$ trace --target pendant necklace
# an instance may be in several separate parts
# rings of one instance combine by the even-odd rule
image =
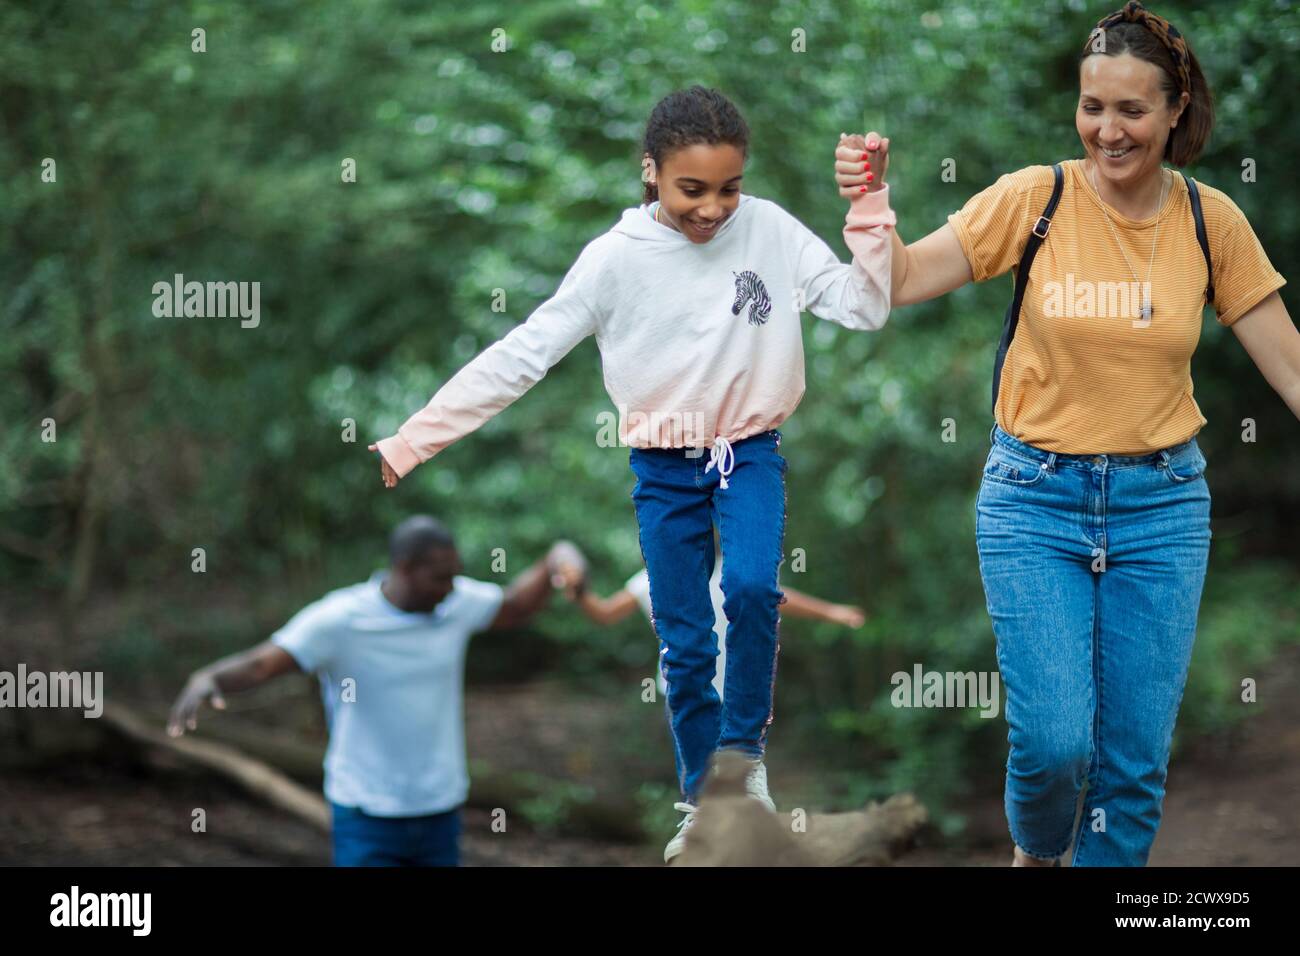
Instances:
[[[1150,323],[1153,313],[1150,295],[1150,277],[1153,266],[1159,227],[1166,194],[1165,170],[1161,167],[1162,185],[1157,207],[1156,222],[1151,255],[1146,281],[1143,285],[1143,303],[1141,307],[1141,322],[1145,325]],[[1094,163],[1091,173],[1091,181],[1100,203],[1107,223],[1135,282],[1139,282],[1137,274],[1127,256],[1112,223],[1104,201],[1101,197],[1096,178],[1096,167]]]

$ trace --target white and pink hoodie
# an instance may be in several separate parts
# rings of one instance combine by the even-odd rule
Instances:
[[[742,194],[737,208],[708,243],[698,244],[655,220],[651,204],[625,209],[618,224],[586,245],[556,292],[526,320],[467,364],[392,436],[378,442],[379,452],[400,477],[482,425],[525,393],[586,336],[594,333],[601,353],[605,388],[618,410],[620,443],[640,448],[728,448],[734,442],[778,427],[797,408],[805,389],[800,309],[854,330],[879,330],[890,311],[891,234],[896,221],[886,187],[851,199],[843,235],[855,258],[844,265],[826,243],[774,202]]]

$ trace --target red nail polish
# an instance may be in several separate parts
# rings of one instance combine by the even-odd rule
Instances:
[[[865,186],[861,186],[860,188],[860,192],[865,192],[867,191],[867,187]]]
[[[868,183],[872,182],[874,178],[872,173],[868,172],[866,176]]]
[[[870,163],[864,163],[863,170],[864,172],[870,170]]]

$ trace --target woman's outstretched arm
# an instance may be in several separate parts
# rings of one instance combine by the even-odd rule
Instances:
[[[1300,420],[1300,335],[1278,293],[1274,291],[1230,326],[1254,362],[1261,373],[1296,416]]]
[[[893,304],[899,306],[926,301],[948,293],[973,280],[972,270],[952,226],[947,223],[911,245],[905,245],[895,229],[893,235],[893,262],[891,294]]]

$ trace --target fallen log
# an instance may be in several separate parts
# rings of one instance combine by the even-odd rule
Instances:
[[[266,734],[266,730],[228,714],[204,724],[203,737],[168,738],[162,731],[165,718],[113,703],[106,705],[104,719],[121,731],[140,729],[140,734],[126,733],[137,742],[158,745],[189,760],[191,753],[179,751],[168,745],[183,744],[217,748],[216,752],[243,758],[245,765],[264,767],[299,790],[320,800],[327,818],[328,810],[318,792],[323,780],[324,746]],[[561,832],[600,837],[632,844],[643,842],[647,838],[636,806],[629,801],[603,796],[569,802],[565,807],[566,819],[559,827]],[[491,769],[479,763],[473,771],[467,806],[488,811],[503,808],[513,814],[524,802],[541,798],[561,783],[532,774],[527,775]],[[223,766],[204,760],[190,761],[223,773]],[[110,707],[120,721],[127,723],[120,727],[109,718]]]
[[[304,788],[276,769],[244,755],[227,745],[193,737],[170,738],[161,728],[161,723],[146,720],[124,705],[106,701],[101,719],[105,725],[134,741],[156,748],[212,770],[238,783],[251,794],[328,832],[330,828],[329,812],[323,797]]]
[[[872,803],[860,811],[830,814],[808,814],[797,827],[791,814],[772,813],[745,793],[744,781],[750,765],[741,755],[725,751],[717,755],[714,770],[682,853],[673,860],[675,866],[884,866],[899,858],[928,817],[926,810],[911,794],[896,794],[883,803]]]
[[[843,866],[884,866],[901,856],[927,819],[926,809],[910,794],[897,794],[882,803],[871,803],[860,811],[826,814],[810,813],[803,828],[794,828],[790,814],[772,814],[744,794],[745,761],[736,754],[722,753],[683,852],[673,864],[690,866],[764,865]],[[270,757],[305,779],[319,779],[321,747],[285,741],[272,742],[246,727],[226,726],[216,733],[239,741],[239,747],[188,735],[176,739],[165,735],[161,718],[148,718],[121,704],[106,701],[100,723],[133,742],[159,750],[232,779],[251,794],[328,832],[330,811],[322,797],[256,757]],[[646,839],[634,809],[609,799],[576,802],[569,808],[570,828],[632,842]],[[544,785],[505,773],[475,771],[470,806],[512,808],[542,792]]]

